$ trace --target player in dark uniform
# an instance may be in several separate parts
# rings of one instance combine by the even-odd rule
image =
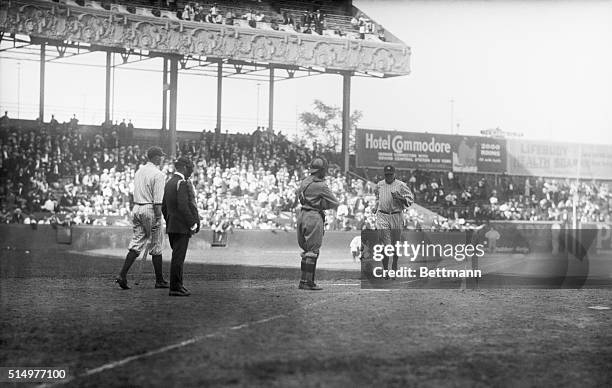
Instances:
[[[309,171],[310,175],[302,181],[297,191],[298,198],[301,205],[297,215],[297,230],[298,244],[303,251],[301,255],[301,278],[298,289],[313,290],[321,290],[314,281],[316,265],[324,234],[325,216],[325,210],[338,208],[339,203],[327,185],[324,179],[328,165],[325,159],[317,157],[311,162]]]
[[[175,172],[172,178],[166,183],[162,205],[162,211],[166,224],[166,230],[172,250],[169,296],[189,296],[190,292],[183,286],[183,265],[190,237],[200,231],[200,221],[196,205],[194,188],[189,179],[193,171],[194,165],[188,157],[179,157],[175,163]]]

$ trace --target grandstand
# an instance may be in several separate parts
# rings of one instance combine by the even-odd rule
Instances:
[[[371,130],[355,129],[355,155],[349,155],[351,77],[387,78],[409,75],[411,49],[349,0],[199,0],[0,0],[0,51],[39,59],[40,92],[37,119],[25,120],[9,110],[0,119],[0,366],[0,383],[13,383],[5,374],[11,368],[58,368],[67,374],[62,380],[26,381],[44,386],[138,387],[295,386],[611,386],[612,334],[610,317],[612,194],[607,177],[612,178],[612,146],[588,145],[562,144],[561,162],[553,174],[517,154],[516,149],[548,149],[558,145],[525,142],[433,133],[385,131],[403,147],[418,148],[421,154],[365,147],[359,135]],[[190,298],[171,298],[156,286],[146,249],[129,274],[130,290],[121,290],[113,281],[129,246],[134,173],[146,160],[147,147],[162,145],[170,155],[160,167],[167,176],[173,175],[173,158],[184,155],[195,163],[192,181],[202,230],[190,237],[184,272]],[[307,145],[284,136],[274,118],[274,82],[329,73],[343,78],[342,151]],[[399,258],[400,268],[483,273],[482,278],[429,276],[372,278],[376,239],[374,186],[383,178],[381,165],[395,164],[398,178],[412,189],[416,201],[405,213],[399,242],[450,246],[452,252]],[[80,123],[77,114],[65,123],[56,121],[45,98],[45,63],[93,52],[106,53],[105,121],[98,125]],[[325,232],[316,277],[323,290],[313,293],[296,288],[302,263],[296,241],[296,190],[314,156],[325,156],[331,165],[325,181],[341,205],[325,214]],[[111,70],[116,67],[154,58],[164,75],[158,88],[163,97],[161,125],[145,129],[137,122],[117,122],[111,109]],[[221,119],[223,84],[227,78],[268,82],[270,99],[267,128],[250,122],[238,133],[228,133]],[[178,76],[187,73],[216,77],[216,129],[199,132],[182,131],[177,126]],[[163,273],[176,263],[166,237],[161,248]],[[479,160],[484,142],[491,146],[489,160]],[[481,246],[483,255],[468,253],[468,245]],[[369,99],[387,97],[369,92]]]
[[[46,164],[47,174],[37,186],[24,180],[19,196],[7,200],[7,193],[19,187],[5,178],[13,180],[21,168],[32,171],[32,166],[5,153],[3,165],[4,219],[11,220],[8,211],[19,206],[37,219],[49,221],[50,217],[39,210],[46,202],[77,220],[91,223],[100,217],[107,217],[107,223],[123,222],[129,208],[129,198],[98,183],[105,170],[114,170],[128,189],[130,176],[141,161],[143,150],[152,145],[163,144],[172,155],[186,153],[197,158],[202,170],[200,178],[210,184],[217,178],[228,179],[233,173],[240,179],[251,170],[285,188],[285,192],[265,193],[275,201],[252,197],[236,209],[235,201],[245,189],[203,193],[201,214],[211,225],[225,217],[248,220],[244,226],[237,221],[236,227],[292,227],[290,211],[295,204],[292,188],[303,175],[303,167],[314,151],[301,148],[274,132],[274,82],[284,70],[287,78],[307,76],[312,72],[340,73],[344,80],[343,153],[325,155],[336,165],[335,190],[350,210],[329,224],[334,229],[361,229],[372,215],[368,202],[356,200],[370,193],[372,181],[379,180],[375,169],[349,168],[347,114],[350,104],[350,78],[355,75],[387,77],[408,74],[409,48],[390,34],[383,41],[359,36],[361,22],[377,24],[349,1],[230,1],[208,2],[36,0],[4,2],[0,22],[2,41],[14,45],[4,49],[19,52],[18,43],[41,46],[40,108],[38,122],[4,120],[2,141],[17,144],[22,148],[13,151],[35,159],[40,149],[23,145],[22,131],[33,131],[31,137],[45,136],[53,144],[89,139],[93,145],[96,139],[107,146],[87,149],[88,154],[73,155],[73,149],[62,149],[64,163]],[[415,227],[450,228],[493,220],[517,220],[571,222],[610,222],[609,191],[605,182],[577,182],[527,175],[503,175],[433,172],[416,168],[401,175],[416,194],[419,207],[408,220]],[[57,133],[61,125],[40,123],[45,119],[44,87],[46,46],[57,46],[59,59],[69,50],[105,50],[107,54],[106,122],[102,127],[71,125]],[[127,61],[131,55],[164,57],[164,77],[169,86],[164,92],[162,132],[113,126],[110,119],[109,58],[118,53]],[[261,135],[221,135],[221,104],[222,78],[229,77],[267,77],[270,87],[269,132],[262,137],[274,144],[266,150]],[[179,64],[182,71],[202,71],[202,64],[217,65],[212,72],[218,79],[217,127],[215,135],[180,132],[176,129],[177,78]],[[283,48],[281,41],[300,33],[312,40],[313,57],[270,56],[262,46],[252,46],[246,57],[241,57],[241,50],[223,51],[198,38],[202,30],[221,35],[224,46],[240,44],[238,32],[243,36],[269,39],[276,48]],[[374,61],[366,55],[352,62],[347,60],[354,47],[343,44],[327,50],[319,48],[338,43],[338,38],[359,43],[355,50],[386,51],[395,65]],[[89,166],[96,184],[83,191],[81,186],[84,172],[66,164],[66,160],[81,165],[92,156],[103,161],[105,168],[95,164]],[[324,14],[323,34],[303,30],[304,23],[317,24],[311,16],[319,10]],[[245,164],[244,153],[250,146],[261,152],[254,164]],[[97,207],[90,204],[79,210],[75,206],[91,193],[99,198]],[[84,198],[65,200],[68,194],[54,187],[66,187],[67,183]],[[130,37],[126,48],[117,45],[117,37],[127,39],[126,25],[131,25],[137,36]],[[227,146],[244,154],[232,160],[219,149]],[[206,22],[205,15],[232,15],[232,25],[224,16],[213,23]],[[243,17],[252,12],[264,15],[251,26]],[[209,212],[210,197],[220,200],[224,204]],[[349,48],[345,60],[334,53],[338,47]],[[67,31],[63,24],[73,22],[70,39],[65,41]],[[292,19],[293,30],[282,30],[288,19]],[[271,154],[279,157],[280,164],[269,164]],[[130,146],[132,161],[122,161]],[[181,36],[192,40],[189,45],[181,44]],[[109,27],[99,21],[108,16]],[[575,207],[574,192],[579,196],[579,204]],[[254,196],[256,191],[252,189],[244,195]],[[27,193],[36,186],[39,193]],[[18,22],[27,18],[29,25]],[[302,40],[300,49],[307,47]]]
[[[163,116],[161,129],[169,128],[168,145],[170,154],[175,156],[179,64],[182,71],[197,71],[210,74],[217,77],[217,133],[222,131],[222,83],[224,77],[257,77],[267,80],[269,85],[269,102],[268,127],[274,130],[274,83],[276,79],[285,79],[321,73],[339,74],[343,79],[343,171],[348,173],[349,165],[348,144],[351,80],[352,76],[389,77],[409,74],[410,48],[396,39],[374,39],[374,21],[359,16],[359,33],[355,36],[354,28],[339,22],[359,12],[348,2],[310,2],[306,3],[262,1],[218,2],[214,12],[218,17],[212,23],[213,10],[193,2],[175,2],[167,7],[159,7],[157,2],[145,3],[122,2],[17,0],[4,1],[0,21],[0,41],[13,43],[5,50],[20,50],[19,44],[40,46],[40,90],[39,119],[45,121],[45,64],[48,53],[47,46],[55,46],[61,59],[69,48],[77,56],[84,50],[106,52],[105,122],[111,120],[111,59],[118,53],[126,64],[131,56],[163,58]],[[301,23],[281,20],[283,7],[296,15],[306,9],[319,7],[329,11],[329,15],[303,14]],[[229,18],[220,15],[231,13]],[[250,12],[256,5],[257,11]]]
[[[0,175],[1,223],[47,223],[68,218],[71,223],[89,224],[128,225],[129,221],[131,177],[143,161],[145,148],[161,142],[165,132],[119,126],[81,126],[74,121],[62,124],[4,118],[0,127],[0,136],[4,151]],[[178,154],[193,158],[197,165],[193,178],[199,197],[199,209],[204,225],[213,226],[228,220],[236,229],[291,229],[295,227],[292,210],[297,205],[295,190],[314,151],[295,144],[283,136],[273,132],[257,130],[247,134],[227,134],[179,132],[176,146]],[[573,193],[579,193],[578,217],[579,223],[610,223],[612,196],[606,181],[574,181],[540,177],[496,176],[488,174],[456,173],[414,170],[400,173],[399,178],[408,183],[416,195],[417,205],[407,217],[407,226],[412,228],[457,229],[493,220],[561,222],[570,225],[573,219]],[[332,230],[359,230],[372,225],[372,182],[380,179],[375,170],[361,169],[348,180],[340,173],[341,154],[328,153],[327,157],[334,163],[328,183],[343,205],[341,209],[330,213],[328,228]],[[166,163],[164,171],[170,175],[172,166]],[[14,218],[17,207],[24,218]]]

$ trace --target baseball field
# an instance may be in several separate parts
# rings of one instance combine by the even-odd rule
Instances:
[[[432,289],[360,289],[359,270],[319,270],[317,278],[324,291],[308,292],[297,290],[297,269],[228,264],[186,263],[184,284],[193,294],[186,298],[170,298],[166,290],[154,289],[151,263],[146,264],[142,282],[130,290],[120,290],[112,281],[122,262],[121,258],[48,250],[3,249],[0,254],[0,367],[58,367],[68,369],[68,379],[45,386],[103,387],[148,386],[260,386],[264,387],[359,386],[435,387],[612,386],[612,311],[596,309],[592,306],[611,306],[612,292],[608,289],[551,290],[527,289],[436,290]]]

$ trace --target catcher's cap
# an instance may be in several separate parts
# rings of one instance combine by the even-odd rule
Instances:
[[[165,156],[165,154],[161,148],[156,146],[151,146],[147,151],[147,158],[150,160],[155,157],[158,156]]]
[[[395,169],[394,166],[390,165],[386,165],[384,168],[384,174],[387,175],[393,174],[395,173]]]
[[[310,164],[309,173],[314,173],[320,171],[320,170],[324,170],[328,168],[328,163],[325,159],[320,157],[317,157],[312,160]]]
[[[182,166],[185,167],[189,167],[193,168],[193,163],[188,157],[182,156],[176,160],[174,164],[176,169],[177,168]]]

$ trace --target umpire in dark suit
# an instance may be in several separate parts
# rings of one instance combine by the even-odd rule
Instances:
[[[196,205],[194,188],[189,180],[195,166],[188,157],[179,157],[175,163],[175,172],[170,180],[166,183],[164,193],[162,205],[162,211],[166,224],[166,231],[172,251],[170,275],[170,296],[190,296],[189,292],[183,285],[183,265],[190,237],[200,231],[200,221]]]

